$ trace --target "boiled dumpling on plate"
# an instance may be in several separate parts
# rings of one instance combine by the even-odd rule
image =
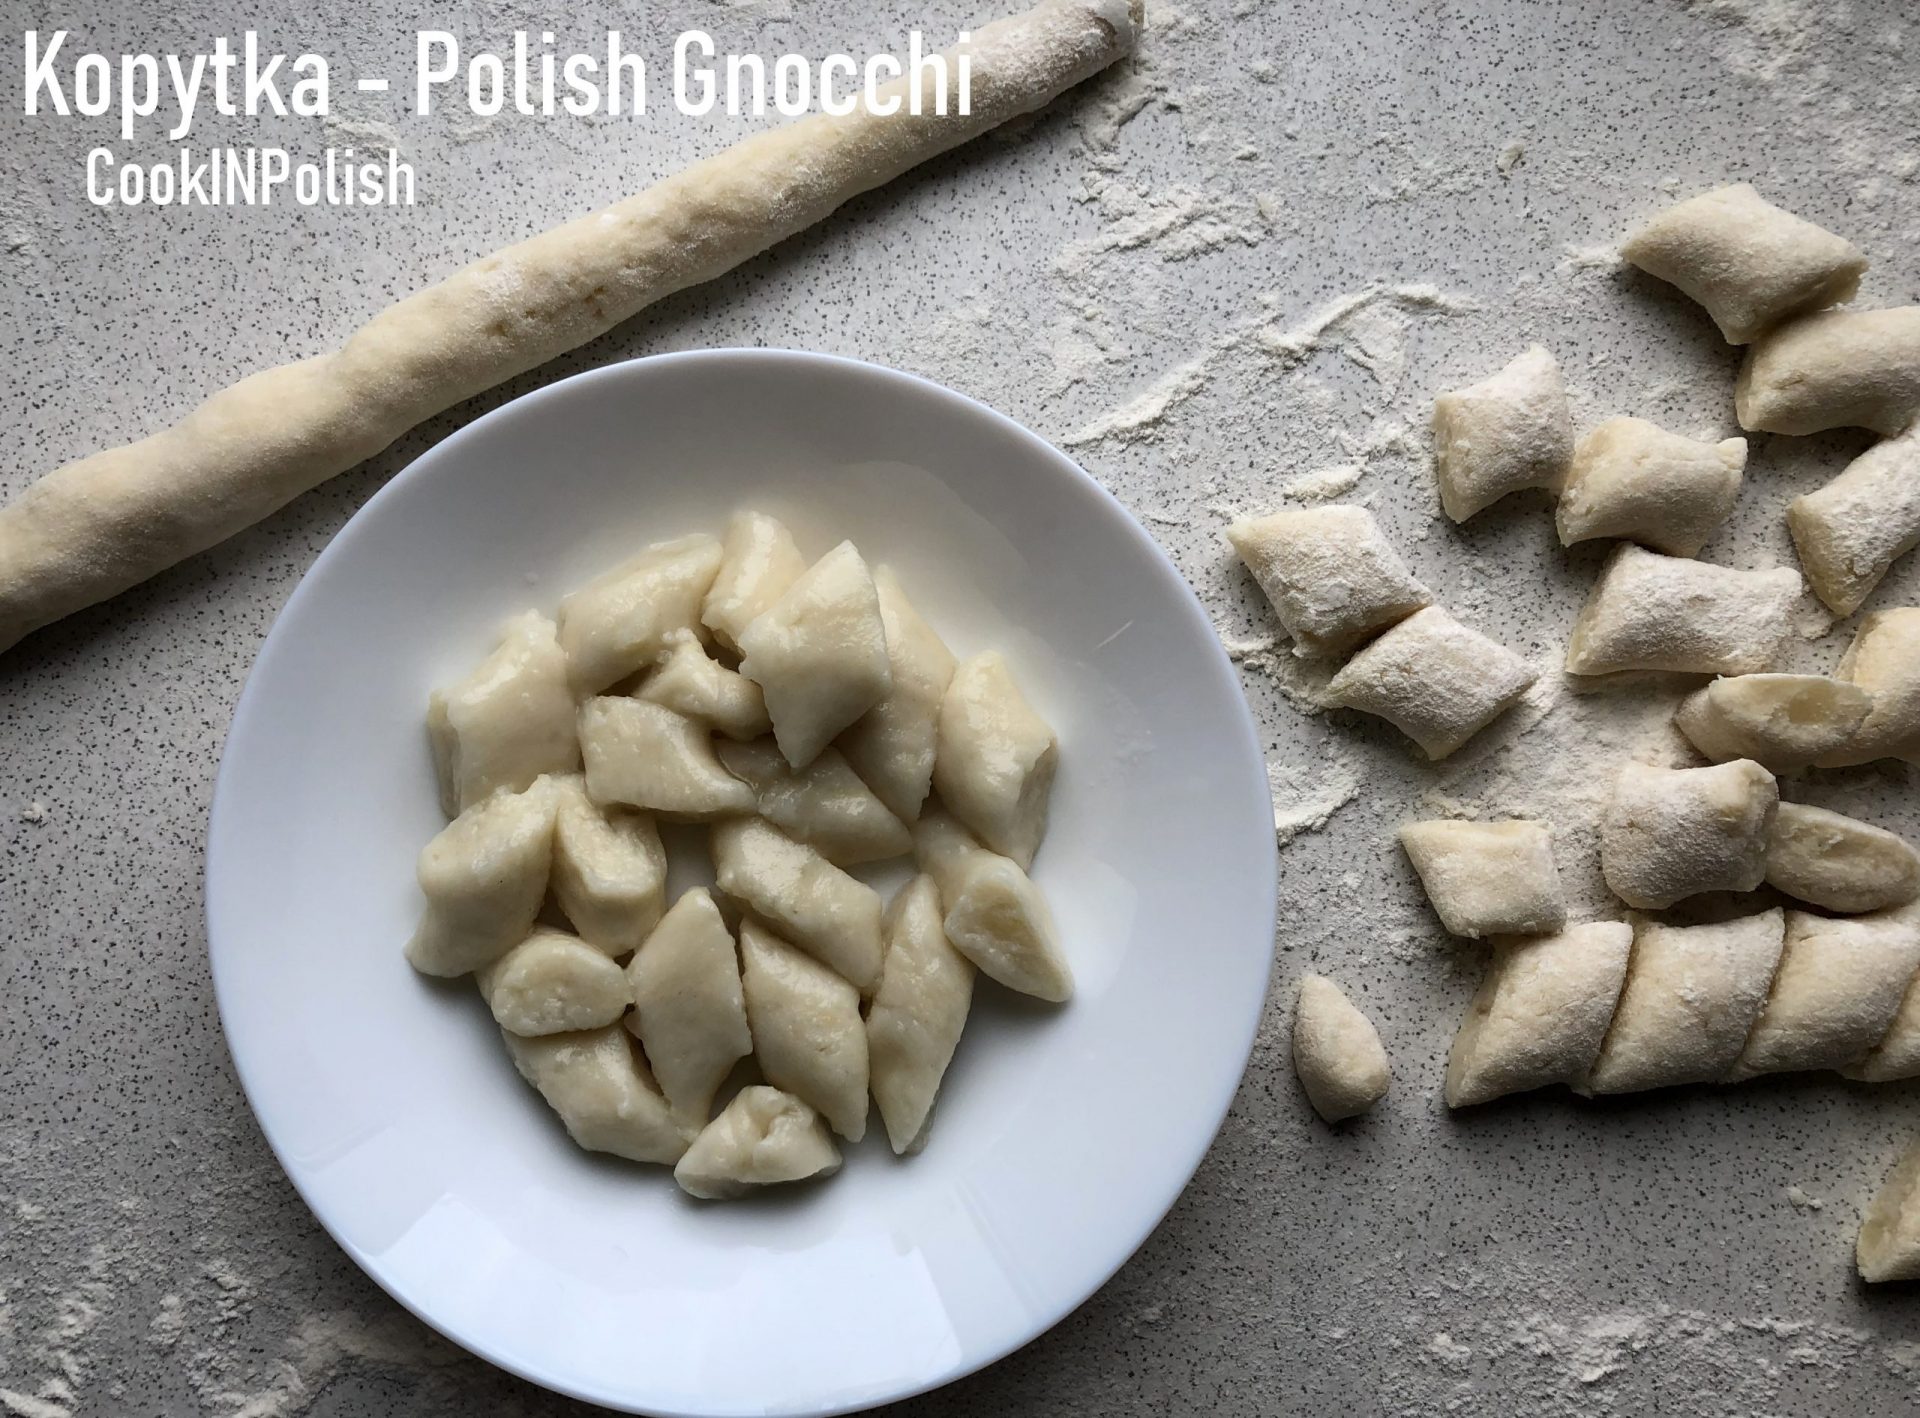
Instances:
[[[410,965],[425,974],[456,977],[490,963],[529,935],[547,891],[554,836],[555,804],[549,781],[544,778],[522,793],[498,793],[465,810],[421,850],[415,873],[428,904],[417,929],[404,950]]]
[[[704,725],[657,704],[621,695],[591,698],[580,707],[579,727],[588,795],[599,805],[621,804],[682,818],[703,819],[754,810],[753,792],[725,770],[715,756],[711,734]]]
[[[895,1154],[917,1152],[924,1146],[935,1099],[966,1022],[971,1003],[974,967],[946,938],[938,889],[932,877],[922,874],[901,889],[890,908],[887,923],[887,947],[880,982],[867,1018],[871,1090]]]
[[[558,639],[567,656],[569,682],[577,698],[596,694],[646,667],[667,650],[678,632],[697,629],[702,602],[721,564],[721,546],[712,536],[698,534],[651,546],[561,601],[558,620]]]
[[[625,977],[636,1009],[627,1018],[627,1027],[641,1040],[656,1077],[677,1118],[697,1128],[708,1120],[714,1095],[737,1061],[752,1050],[734,939],[707,889],[697,888],[683,894],[627,964]]]
[[[619,1020],[633,1000],[625,973],[605,954],[568,932],[540,926],[525,940],[476,973],[477,984],[496,1021],[505,1031],[522,1036],[534,1036],[596,1028]]]
[[[761,1084],[742,1089],[722,1112],[697,1135],[675,1168],[675,1179],[686,1193],[706,1200],[733,1199],[766,1186],[831,1175],[839,1169],[842,1159],[817,1110],[790,1094]]]
[[[837,1133],[853,1142],[864,1136],[867,1118],[869,1074],[866,1036],[857,989],[827,967],[748,917],[741,923],[740,942],[745,1003],[756,1058],[766,1079],[819,1109]]]
[[[576,774],[553,780],[556,814],[551,888],[561,910],[581,938],[608,956],[623,956],[637,947],[663,915],[667,862],[656,824],[647,814],[615,807],[603,809],[589,798],[582,775]]]
[[[911,835],[905,824],[887,808],[834,747],[825,748],[806,769],[794,770],[771,739],[745,743],[718,742],[715,747],[721,765],[755,791],[759,814],[794,839],[811,846],[836,865],[846,866],[902,856],[911,850]]]
[[[644,1162],[672,1165],[685,1152],[691,1133],[677,1125],[626,1030],[615,1023],[593,1030],[528,1037],[502,1032],[516,1068],[543,1096],[581,1147]]]

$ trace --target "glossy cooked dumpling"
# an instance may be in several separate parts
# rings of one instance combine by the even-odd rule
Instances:
[[[756,1085],[743,1088],[720,1114],[697,1135],[674,1169],[675,1181],[691,1196],[711,1200],[734,1199],[766,1186],[832,1175],[841,1165],[841,1156],[817,1110],[792,1095],[772,1087]]]
[[[659,921],[665,907],[666,855],[653,819],[643,813],[600,807],[588,797],[583,776],[576,774],[553,780],[556,814],[551,888],[562,911],[582,940],[612,958],[634,950]]]
[[[691,719],[705,723],[712,730],[733,739],[748,740],[770,731],[771,723],[760,687],[744,676],[712,659],[694,633],[679,631],[656,666],[635,692],[635,697],[661,705]]]
[[[537,1089],[559,1116],[576,1143],[589,1150],[607,1152],[636,1161],[672,1165],[684,1154],[691,1134],[677,1125],[626,1030],[615,1023],[593,1030],[528,1037],[502,1032],[513,1062],[524,1079]]]
[[[984,847],[943,809],[923,814],[914,832],[916,854],[921,868],[937,881],[944,913],[943,926],[951,943],[983,972],[1009,989],[1051,1002],[1064,1002],[1072,993],[1072,976],[1060,952],[1054,920],[1041,893],[1018,863]]]
[[[945,643],[910,603],[892,569],[883,565],[874,572],[890,662],[891,686],[885,697],[843,733],[837,743],[854,770],[903,823],[916,822],[930,789],[935,760],[939,711],[957,662]]]
[[[497,1023],[512,1035],[534,1036],[596,1028],[619,1020],[633,1000],[624,972],[607,955],[567,932],[540,927],[521,943],[476,973],[477,984]]]
[[[706,594],[700,619],[722,644],[737,650],[739,636],[749,623],[775,602],[808,568],[789,530],[777,518],[748,510],[735,513],[726,530],[720,567]]]
[[[999,652],[987,652],[962,663],[955,671],[941,707],[933,784],[944,806],[988,847],[1029,869],[1046,828],[1050,794],[1057,766],[1058,744],[1052,728],[1032,709]]]
[[[436,976],[457,976],[487,965],[528,936],[546,894],[553,852],[555,804],[548,780],[540,780],[522,793],[498,793],[468,808],[424,846],[415,871],[427,905],[417,930],[405,948],[406,958],[417,971]]]
[[[635,1007],[626,1024],[641,1041],[663,1092],[681,1122],[697,1128],[707,1121],[715,1093],[739,1059],[752,1050],[733,936],[706,888],[696,888],[683,894],[629,961],[625,975]]]
[[[873,889],[833,865],[812,848],[794,841],[765,821],[754,818],[721,822],[713,829],[711,842],[718,889],[780,930],[784,936],[825,963],[863,994],[870,993],[879,979],[883,951],[882,932],[883,904]]]
[[[576,698],[596,694],[648,665],[666,651],[676,634],[698,626],[701,604],[721,563],[721,546],[715,539],[702,533],[651,546],[561,601],[557,638],[566,653],[571,686]]]
[[[804,770],[794,770],[771,739],[747,743],[719,742],[715,747],[721,764],[756,793],[758,813],[793,838],[815,848],[830,861],[843,866],[889,859],[911,851],[911,835],[905,824],[888,809],[834,747],[825,748]]]
[[[918,1152],[924,1147],[935,1099],[966,1022],[971,1003],[974,967],[946,937],[938,889],[932,877],[922,874],[900,889],[888,912],[886,953],[881,979],[866,1020],[872,1093],[896,1155]]]
[[[1776,774],[1804,769],[1850,744],[1871,709],[1872,697],[1858,686],[1828,676],[1763,673],[1721,678],[1688,696],[1675,711],[1674,724],[1704,756],[1717,763],[1748,757]]]
[[[568,685],[565,656],[557,642],[553,623],[534,610],[508,620],[501,629],[498,645],[470,675],[458,683],[431,693],[427,720],[444,811],[450,818],[496,791],[522,792],[543,774],[571,772],[579,766],[574,704]]]
[[[704,725],[657,704],[627,697],[604,696],[589,699],[580,708],[579,725],[587,793],[597,804],[624,804],[679,818],[704,819],[754,810],[754,795],[748,787],[727,773],[715,756],[712,738]]]
[[[816,1107],[840,1136],[856,1142],[864,1135],[867,1120],[869,1073],[867,1042],[858,991],[836,973],[750,918],[741,922],[740,945],[745,1002],[756,1060],[768,1081]]]

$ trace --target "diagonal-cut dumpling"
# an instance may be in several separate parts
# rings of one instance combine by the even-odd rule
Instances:
[[[589,1150],[607,1152],[637,1161],[672,1165],[685,1151],[691,1135],[677,1125],[626,1030],[616,1024],[589,1031],[525,1037],[502,1031],[515,1067],[557,1113],[576,1143]]]
[[[689,718],[703,722],[714,731],[734,739],[752,739],[772,729],[761,689],[752,681],[712,659],[693,632],[680,632],[657,666],[636,690],[636,697],[659,704]]]
[[[476,973],[477,984],[497,1023],[512,1035],[535,1036],[597,1028],[619,1020],[633,1000],[625,973],[608,956],[571,934],[549,928],[537,928],[528,938]]]
[[[574,774],[553,780],[556,816],[551,887],[564,915],[582,939],[609,957],[624,955],[636,948],[660,919],[665,905],[666,855],[654,822],[646,814],[598,807],[588,795],[582,775]]]
[[[868,568],[851,542],[842,542],[798,579],[740,634],[741,672],[762,687],[778,745],[794,767],[805,767],[833,738],[877,704],[891,688],[891,672],[878,595]]]
[[[929,793],[935,761],[940,708],[957,664],[952,652],[910,603],[891,568],[882,565],[873,572],[889,654],[892,687],[884,698],[842,734],[837,744],[851,765],[885,805],[905,823],[915,822]]]
[[[902,888],[889,909],[886,952],[881,979],[867,1018],[871,1089],[895,1154],[915,1153],[924,1147],[936,1095],[959,1040],[970,1009],[975,967],[947,940],[937,887],[931,876],[921,875]]]
[[[722,562],[703,603],[701,621],[723,645],[739,649],[739,636],[752,621],[776,601],[808,568],[789,530],[776,518],[750,510],[734,514],[725,533]]]
[[[879,978],[882,956],[882,902],[873,889],[828,862],[822,855],[756,818],[717,823],[712,832],[712,849],[719,890],[779,929],[789,939],[839,973],[864,995],[871,992]]]
[[[790,836],[815,848],[830,861],[843,866],[892,858],[911,851],[911,833],[831,746],[821,752],[805,770],[793,770],[771,739],[749,743],[718,743],[715,750],[724,767],[751,787],[758,798],[758,813]]]
[[[636,1008],[627,1025],[642,1041],[655,1074],[678,1119],[696,1128],[707,1121],[714,1095],[737,1061],[752,1050],[733,938],[706,888],[684,893],[628,963],[626,976]]]
[[[1048,802],[1057,762],[1057,740],[1050,726],[1032,709],[998,652],[987,652],[962,663],[953,676],[941,707],[933,782],[944,806],[988,847],[1029,869],[1046,827]]]
[[[495,794],[466,810],[428,843],[419,856],[415,874],[428,903],[417,930],[405,948],[406,958],[417,971],[436,976],[457,976],[487,965],[528,936],[546,893],[553,851],[555,807],[549,781],[541,780],[524,792]]]
[[[1070,972],[1060,953],[1052,915],[1036,886],[1015,861],[986,849],[946,812],[937,810],[924,815],[913,833],[919,865],[937,882],[945,914],[944,927],[950,942],[982,971],[1006,987],[1051,1002],[1065,1001],[1073,992]]]
[[[565,657],[556,639],[554,624],[534,610],[508,620],[501,628],[499,644],[473,672],[457,684],[431,693],[427,722],[444,810],[450,818],[496,791],[522,792],[543,774],[574,772],[579,763],[574,704],[567,680]]]
[[[681,818],[702,819],[754,810],[753,791],[726,772],[715,756],[711,737],[704,725],[657,704],[626,697],[604,696],[587,700],[580,708],[579,727],[588,796],[598,804],[623,804]]]
[[[741,1089],[725,1110],[700,1132],[674,1169],[675,1180],[689,1195],[708,1200],[734,1199],[761,1187],[833,1175],[841,1165],[840,1154],[815,1108],[779,1089],[756,1085]]]
[[[698,626],[701,605],[721,563],[721,546],[712,536],[699,534],[651,546],[561,601],[557,637],[566,654],[570,684],[576,697],[596,694],[645,667],[666,650],[675,634]]]
[[[740,941],[745,1003],[756,1058],[766,1079],[819,1109],[836,1132],[849,1141],[859,1141],[866,1129],[869,1075],[867,1041],[857,990],[831,970],[749,918],[742,921]]]

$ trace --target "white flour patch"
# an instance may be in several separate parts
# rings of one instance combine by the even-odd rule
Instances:
[[[1294,477],[1281,485],[1280,492],[1282,497],[1303,502],[1324,502],[1339,498],[1354,490],[1364,475],[1365,469],[1358,464],[1344,464],[1314,471]]]
[[[1278,847],[1284,849],[1303,833],[1318,831],[1361,793],[1361,772],[1350,762],[1336,757],[1306,765],[1285,765],[1268,761],[1267,774],[1274,805],[1275,836]]]

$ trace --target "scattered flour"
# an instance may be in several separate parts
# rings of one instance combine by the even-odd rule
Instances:
[[[1284,764],[1268,761],[1267,774],[1274,803],[1274,820],[1277,845],[1283,849],[1304,833],[1316,832],[1325,826],[1332,817],[1361,793],[1362,781],[1359,769],[1349,761],[1337,758],[1305,764]]]
[[[1324,502],[1343,497],[1355,489],[1364,475],[1365,469],[1359,464],[1343,464],[1303,474],[1290,479],[1281,485],[1280,492],[1283,497],[1303,502]]]
[[[45,823],[48,816],[48,809],[46,803],[36,798],[20,811],[20,817],[27,823],[36,825]]]

